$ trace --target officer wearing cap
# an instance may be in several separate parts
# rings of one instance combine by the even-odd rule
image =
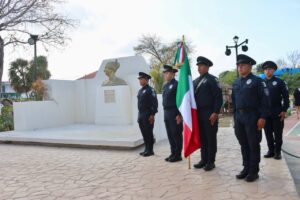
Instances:
[[[154,155],[153,149],[154,139],[153,133],[154,123],[155,118],[154,117],[157,112],[158,104],[156,93],[154,89],[148,85],[149,81],[151,78],[151,76],[143,72],[139,72],[139,77],[138,77],[140,84],[142,87],[138,92],[137,99],[138,97],[138,122],[143,138],[145,146],[145,150],[139,154],[145,157],[146,157]]]
[[[252,67],[257,61],[246,55],[241,54],[237,56],[237,65],[240,76],[233,85],[232,97],[235,125],[235,134],[240,144],[244,168],[240,173],[236,175],[236,179],[244,179],[248,182],[252,182],[259,178],[258,171],[259,173],[260,151],[260,144],[262,137],[262,128],[264,127],[266,119],[269,114],[269,110],[270,106],[268,96],[268,90],[264,81],[251,73]]]
[[[267,61],[263,63],[262,67],[266,76],[265,79],[266,84],[269,91],[269,94],[271,106],[270,114],[266,120],[266,124],[264,129],[267,142],[268,146],[268,151],[266,155],[264,155],[265,158],[269,158],[273,157],[278,160],[281,159],[282,134],[283,132],[285,115],[287,110],[289,107],[289,96],[287,87],[284,81],[273,75],[277,69],[277,65],[272,61]]]
[[[183,139],[182,132],[183,130],[182,117],[176,105],[176,95],[178,82],[175,78],[175,74],[177,71],[177,69],[173,69],[173,67],[168,65],[164,65],[164,78],[166,82],[163,87],[163,91],[162,95],[163,99],[164,119],[166,129],[171,150],[171,155],[164,159],[169,162],[175,162],[183,160],[181,156]]]
[[[215,168],[215,160],[217,149],[217,142],[218,120],[218,115],[223,101],[222,96],[222,92],[216,77],[208,73],[209,69],[213,64],[210,60],[204,57],[200,56],[197,59],[198,71],[200,75],[198,78],[193,81],[195,97],[197,107],[199,124],[200,128],[200,138],[202,143],[201,152],[201,158],[200,162],[194,165],[195,168],[204,168],[205,171],[209,171]]]
[[[294,91],[293,95],[294,99],[295,104],[294,102],[294,104],[296,108],[297,119],[299,120],[300,105],[300,88],[296,88]]]

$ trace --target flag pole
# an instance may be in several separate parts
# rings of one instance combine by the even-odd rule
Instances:
[[[188,169],[191,169],[191,163],[190,156],[188,156]]]

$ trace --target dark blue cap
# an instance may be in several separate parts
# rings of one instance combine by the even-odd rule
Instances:
[[[209,67],[213,66],[213,62],[206,58],[202,56],[198,56],[200,57],[197,57],[197,64],[195,65],[203,64],[208,66]]]
[[[163,66],[164,70],[163,73],[167,72],[171,72],[175,73],[179,71],[178,70],[173,68],[173,67],[169,65],[165,65]]]
[[[139,76],[138,79],[144,78],[145,79],[149,79],[147,80],[151,79],[151,76],[143,72],[139,72]]]
[[[262,68],[263,70],[264,68],[264,70],[268,68],[273,68],[271,69],[277,70],[278,67],[277,66],[275,62],[271,61],[267,61],[263,63]]]
[[[256,61],[252,58],[248,56],[243,54],[239,54],[237,57],[237,63],[236,63],[237,65],[242,64],[246,64],[255,65],[256,63]]]

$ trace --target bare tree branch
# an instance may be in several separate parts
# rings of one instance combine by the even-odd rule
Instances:
[[[287,57],[293,68],[294,66],[294,68],[297,67],[298,62],[300,62],[300,51],[296,50],[295,50],[291,52],[287,55]]]
[[[3,71],[3,65],[4,47],[8,45],[12,45],[15,47],[27,44],[27,39],[31,33],[32,30],[38,30],[38,40],[45,46],[52,46],[57,47],[65,45],[65,41],[70,39],[66,34],[68,29],[74,28],[78,23],[74,20],[55,12],[55,6],[60,4],[64,2],[63,0],[0,0],[0,83],[1,83]],[[31,31],[29,28],[30,25]]]

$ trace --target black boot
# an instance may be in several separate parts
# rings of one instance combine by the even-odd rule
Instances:
[[[147,147],[145,143],[145,147],[144,151],[140,152],[139,155],[143,156],[143,154],[147,151]]]
[[[259,178],[259,175],[256,173],[250,173],[246,176],[245,181],[248,182],[253,182]]]
[[[169,162],[175,162],[182,161],[182,157],[180,156],[175,156],[171,158],[170,158]]]
[[[145,157],[151,156],[154,155],[153,148],[153,144],[149,144],[148,143],[147,148],[146,152],[142,155]]]
[[[199,163],[195,164],[194,163],[194,168],[198,169],[203,168],[206,164],[207,163],[201,160]]]
[[[279,160],[282,158],[281,155],[280,151],[279,153],[275,153],[274,158],[274,159]]]
[[[210,171],[214,169],[215,168],[215,164],[213,163],[207,163],[204,167],[203,169],[206,171]]]
[[[173,155],[175,154],[171,154],[169,157],[165,158],[165,161],[169,162],[170,160],[171,159],[176,156]]]
[[[148,157],[154,155],[154,154],[153,150],[152,152],[148,151],[143,154],[144,157]]]
[[[242,179],[246,178],[246,177],[248,174],[248,169],[244,167],[244,169],[238,174],[236,176],[237,179]]]
[[[272,151],[268,151],[267,154],[264,155],[264,158],[270,158],[274,157],[274,152]]]

